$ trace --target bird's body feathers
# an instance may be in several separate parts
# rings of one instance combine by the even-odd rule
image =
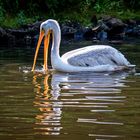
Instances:
[[[66,61],[71,65],[75,66],[88,67],[92,67],[102,65],[107,65],[122,66],[126,66],[130,65],[130,64],[121,52],[120,52],[114,48],[110,46],[104,45],[92,45],[94,46],[89,46],[82,48],[74,50],[64,54],[61,58],[65,61]]]

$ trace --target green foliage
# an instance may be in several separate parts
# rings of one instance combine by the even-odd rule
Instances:
[[[104,13],[102,12],[106,13],[104,12],[111,10],[109,11],[113,10],[118,11],[123,10],[124,7],[123,2],[122,0],[114,1],[116,0],[109,1],[111,0],[101,0],[103,1],[99,0],[95,3],[94,10],[98,13],[102,13],[100,12]]]
[[[20,11],[17,15],[17,22],[19,25],[23,25],[26,24],[26,17],[23,11]]]
[[[78,10],[83,9],[85,9],[89,7],[94,7],[94,9],[98,12],[99,12],[106,9],[107,11],[108,7],[110,9],[116,9],[124,7],[127,9],[131,8],[134,9],[138,9],[140,5],[140,1],[138,0],[58,0],[36,0],[38,1],[32,0],[27,0],[29,1],[21,0],[14,0],[16,1],[10,0],[0,0],[0,2],[4,10],[5,8],[6,12],[15,14],[20,11],[20,10],[25,11],[26,15],[28,12],[29,16],[30,14],[33,15],[39,12],[54,13],[65,11],[67,9],[72,9],[74,8]]]
[[[0,8],[0,24],[4,19],[4,17],[5,11],[2,7],[1,5]]]
[[[140,4],[140,0],[27,0],[29,1],[21,0],[0,0],[0,25],[2,26],[5,24],[11,24],[15,26],[19,26],[36,20],[50,18],[54,18],[60,20],[70,20],[68,19],[77,20],[86,23],[88,18],[89,22],[91,17],[94,14],[99,14],[103,13],[106,14],[115,12],[117,15],[121,15],[121,16],[125,15],[126,12],[129,11],[129,13],[139,11]],[[129,14],[133,16],[135,15],[133,14]],[[13,20],[9,19],[13,17]]]

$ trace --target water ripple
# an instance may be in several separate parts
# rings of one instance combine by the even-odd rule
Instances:
[[[46,74],[40,72],[36,72],[33,74],[24,70],[22,74],[19,70],[17,73],[17,67],[13,66],[12,70],[8,70],[2,75],[0,81],[1,81],[0,96],[1,94],[0,103],[0,109],[1,113],[0,120],[1,125],[0,129],[1,133],[0,136],[14,136],[20,139],[26,132],[26,137],[42,137],[42,139],[50,139],[57,136],[61,139],[63,136],[65,140],[69,136],[76,136],[82,139],[87,139],[91,137],[98,139],[114,139],[129,138],[129,131],[133,132],[133,128],[135,125],[135,135],[139,137],[139,132],[137,131],[139,127],[139,89],[139,81],[136,85],[135,80],[140,81],[138,77],[132,79],[128,72],[110,73],[59,73],[51,71]],[[5,70],[1,68],[0,73]],[[7,66],[7,68],[11,66]]]
[[[125,124],[118,119],[114,119],[112,115],[112,119],[108,119],[107,115],[103,116],[101,120],[98,118],[99,114],[111,114],[117,111],[117,106],[123,106],[126,100],[126,96],[121,94],[121,87],[126,88],[129,86],[125,85],[125,78],[128,73],[109,74],[103,73],[98,74],[98,73],[93,74],[93,73],[66,74],[62,73],[51,73],[47,75],[39,74],[35,74],[33,80],[35,88],[36,96],[34,104],[39,109],[40,113],[36,117],[36,125],[35,130],[40,130],[41,135],[59,135],[64,128],[62,124],[62,118],[63,110],[68,109],[68,107],[71,112],[74,109],[81,109],[81,114],[85,110],[94,113],[95,119],[87,118],[77,118],[77,123],[91,123],[95,125],[103,125],[108,126],[116,125],[121,126]],[[105,137],[117,137],[117,135],[102,135]],[[89,134],[90,137],[95,135]]]

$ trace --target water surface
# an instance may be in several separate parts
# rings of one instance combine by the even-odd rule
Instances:
[[[46,74],[39,72],[33,73],[29,72],[31,68],[34,54],[34,49],[29,47],[25,49],[17,48],[6,48],[0,50],[0,140],[11,140],[20,139],[29,140],[34,139],[47,140],[89,140],[125,140],[123,139],[132,140],[136,140],[140,139],[140,72],[140,51],[139,44],[138,46],[127,44],[122,46],[114,46],[118,49],[126,55],[126,56],[132,63],[137,65],[136,73],[126,71],[111,73],[94,73],[90,72],[74,73],[60,73],[52,71]],[[91,42],[83,42],[79,43],[72,43],[61,47],[61,51],[62,53],[68,50],[74,49],[75,47],[83,46],[86,44],[90,44]],[[40,52],[40,56],[38,62],[38,69],[43,61],[42,52]]]

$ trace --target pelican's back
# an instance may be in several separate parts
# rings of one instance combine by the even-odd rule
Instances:
[[[102,65],[107,65],[122,66],[126,66],[130,65],[129,61],[125,58],[123,54],[114,48],[110,46],[104,45],[93,45],[95,46],[90,46],[86,47],[71,51],[67,53],[62,56],[62,59],[66,61],[70,64],[74,66],[88,67],[92,67]]]

